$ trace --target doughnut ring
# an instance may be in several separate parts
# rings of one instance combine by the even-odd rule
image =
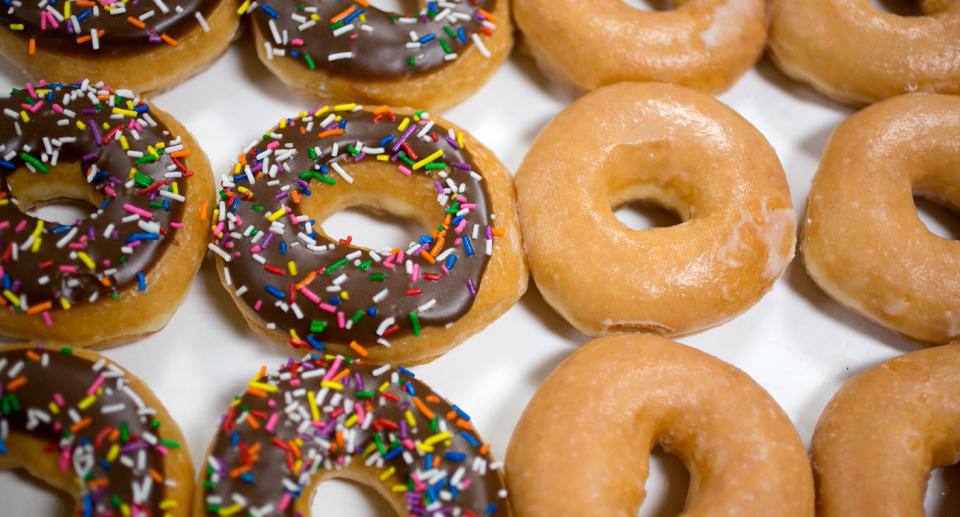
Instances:
[[[673,83],[710,93],[724,92],[758,60],[766,43],[765,1],[761,0],[681,0],[672,2],[677,9],[666,12],[646,12],[635,9],[618,0],[584,2],[579,0],[526,0],[513,2],[514,21],[523,33],[523,45],[549,77],[570,84],[581,90],[590,90],[623,81],[652,81]]]
[[[812,473],[804,446],[790,421],[770,395],[743,372],[726,363],[689,347],[655,336],[626,334],[595,339],[573,354],[548,376],[524,411],[509,444],[506,460],[511,505],[518,516],[585,515],[634,516],[645,496],[644,485],[648,471],[649,450],[658,445],[678,457],[688,469],[691,479],[684,515],[721,515],[814,516],[814,493]]]
[[[703,94],[679,86],[650,83],[622,83],[586,94],[561,113],[541,132],[517,172],[515,180],[526,249],[533,276],[546,301],[580,331],[593,336],[619,332],[641,331],[670,336],[690,333],[725,322],[755,304],[781,274],[794,254],[795,218],[786,179],[775,152],[757,130],[728,107]],[[617,220],[611,207],[639,199],[652,200],[677,213],[684,223],[671,227],[635,232]],[[617,288],[601,288],[598,280]]]
[[[0,193],[0,330],[5,334],[94,347],[114,346],[163,328],[186,295],[205,252],[206,228],[202,207],[213,200],[213,181],[208,160],[188,132],[174,118],[141,101],[130,90],[112,90],[98,83],[50,84],[41,81],[0,100],[0,170],[3,176]],[[26,210],[65,198],[86,201],[94,207],[89,217],[66,225],[28,215]]]
[[[142,515],[186,517],[190,514],[194,472],[182,433],[162,405],[141,381],[114,363],[92,351],[29,344],[0,347],[0,469],[23,467],[37,478],[75,497],[78,515]]]
[[[770,0],[770,54],[777,66],[787,75],[810,86],[830,98],[852,105],[863,105],[901,94],[913,92],[960,94],[960,2],[952,0],[927,0],[920,3],[925,16],[901,16],[881,11],[868,0]]]
[[[958,433],[960,426],[960,387],[956,373],[960,367],[960,345],[948,345],[917,351],[892,359],[847,381],[826,406],[816,426],[811,445],[811,452],[817,484],[817,514],[825,517],[889,515],[923,517],[926,481],[932,469],[955,463],[960,452]]]
[[[329,478],[348,478],[376,489],[400,515],[510,516],[500,462],[492,460],[488,447],[475,432],[469,416],[462,409],[443,400],[406,369],[356,363],[342,357],[311,355],[298,362],[291,360],[276,371],[262,371],[227,411],[208,451],[205,472],[201,474],[195,499],[195,516],[210,515],[309,515],[312,495],[319,484]]]
[[[913,94],[885,100],[861,111],[842,123],[831,136],[810,190],[801,242],[806,271],[828,295],[858,314],[905,337],[924,342],[942,344],[960,339],[960,242],[942,238],[929,231],[917,215],[914,194],[954,207],[960,206],[960,183],[955,172],[960,169],[960,97],[934,94]]]

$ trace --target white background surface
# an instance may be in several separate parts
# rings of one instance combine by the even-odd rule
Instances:
[[[917,347],[845,310],[822,293],[808,277],[797,259],[773,288],[753,309],[721,327],[680,339],[745,370],[780,403],[807,444],[823,406],[847,378],[885,360]],[[277,365],[288,353],[251,332],[217,279],[208,256],[185,302],[165,330],[139,342],[104,352],[144,380],[179,422],[198,467],[223,410],[262,364]],[[531,288],[515,307],[483,331],[432,364],[411,368],[417,375],[467,411],[496,456],[502,459],[517,420],[538,386],[561,361],[589,339],[572,328],[549,307],[531,282]],[[156,106],[173,114],[192,132],[211,160],[216,175],[227,172],[243,146],[283,118],[314,105],[289,91],[259,63],[246,36],[210,69],[154,99]],[[801,217],[812,176],[831,130],[852,112],[785,78],[765,58],[729,91],[719,97],[755,125],[776,150],[787,173],[795,209]],[[573,99],[551,87],[529,58],[515,55],[467,102],[443,114],[493,149],[510,171],[515,171],[539,130]],[[20,473],[0,472],[0,515],[66,515],[71,504]],[[657,453],[642,515],[672,515],[680,511],[686,488],[685,474],[677,461]],[[415,225],[378,226],[371,218],[353,212],[333,216],[324,226],[334,237],[356,229],[358,220],[372,225],[353,233],[355,242],[371,245],[404,243]],[[324,515],[375,515],[387,512],[386,507],[345,482],[330,482],[320,493],[334,498]],[[928,511],[935,516],[960,510],[960,482],[945,483],[937,474],[928,493]],[[24,77],[4,63],[0,67],[3,88],[23,84]],[[617,212],[630,225],[650,224],[645,214],[628,209]],[[943,479],[960,480],[960,470],[946,469]]]

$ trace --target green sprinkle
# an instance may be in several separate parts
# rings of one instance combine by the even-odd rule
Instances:
[[[424,168],[428,170],[438,170],[443,169],[447,166],[443,163],[431,163],[424,166]]]
[[[308,155],[309,155],[311,159],[315,160],[317,159],[317,155],[314,147],[310,147],[308,150]]]
[[[374,396],[374,392],[372,391],[358,391],[354,393],[357,398],[373,398]]]
[[[371,274],[369,277],[371,281],[385,281],[386,279],[386,275],[382,273],[374,273],[376,274]]]
[[[355,324],[364,316],[364,312],[360,310],[358,310],[351,319],[354,323]]]
[[[44,173],[48,173],[50,169],[48,167],[32,156],[24,152],[20,152],[20,158],[22,159]]]
[[[150,424],[151,428],[157,428],[161,426],[162,422],[159,420],[152,420]]]
[[[134,178],[135,184],[143,188],[149,187],[153,183],[150,177],[138,171],[135,173]]]
[[[408,62],[411,67],[415,66],[415,58],[414,56],[410,56]]]
[[[439,43],[446,53],[451,53],[451,50],[445,39],[441,38],[438,38]]]
[[[251,208],[255,211],[258,212],[262,212],[264,209],[265,208],[261,205],[255,205]]]
[[[374,440],[378,449],[382,455],[385,455],[387,452],[386,448],[385,448],[381,437],[379,433],[374,433]]]
[[[68,355],[72,354],[73,352],[72,348],[68,347],[62,347],[60,350],[60,352]]]
[[[322,175],[317,175],[316,178],[325,183],[331,185],[335,185],[336,183],[335,179],[331,177]]]
[[[173,448],[179,449],[181,446],[179,442],[172,440],[167,439],[163,439],[159,441],[163,445],[168,447]]]
[[[158,155],[149,154],[137,159],[134,163],[138,165],[141,164],[154,162],[158,159]]]
[[[123,503],[119,496],[115,494],[113,494],[110,499],[112,503],[115,507],[119,508],[121,507]]]
[[[362,153],[349,144],[346,148],[349,152],[355,156],[358,156]]]
[[[312,320],[309,328],[310,332],[315,333],[319,333],[323,331],[327,327],[327,322],[325,321]]]
[[[414,336],[420,336],[420,325],[418,317],[415,312],[410,312],[409,317],[413,331]]]
[[[350,260],[343,258],[325,269],[325,274],[329,274],[343,266],[347,264]]]
[[[128,428],[127,424],[126,422],[122,422],[120,426],[120,436],[122,443],[127,443],[129,439]]]
[[[405,162],[406,163],[412,166],[415,165],[416,162],[415,162],[409,158],[402,151],[398,153],[399,158]]]
[[[432,432],[436,433],[438,430],[438,416],[434,416],[434,417],[430,422],[430,428]]]
[[[304,58],[310,70],[314,70],[315,68],[315,64],[312,58],[309,54],[304,54]]]
[[[364,271],[367,269],[372,265],[372,261],[369,260],[361,262],[358,266],[359,271]]]

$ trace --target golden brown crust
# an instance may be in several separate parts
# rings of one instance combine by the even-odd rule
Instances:
[[[681,460],[691,474],[684,516],[727,515],[812,516],[814,505],[813,478],[805,450],[793,425],[770,395],[740,370],[715,358],[675,342],[649,335],[621,335],[595,339],[567,359],[545,380],[525,410],[513,434],[505,461],[511,505],[518,516],[592,515],[633,516],[644,499],[650,449],[658,444]]]
[[[710,93],[724,92],[757,61],[766,42],[765,4],[763,0],[690,0],[679,2],[676,9],[665,12],[645,12],[631,7],[619,0],[585,2],[578,0],[516,1],[513,8],[515,20],[523,35],[524,48],[533,56],[549,76],[586,91],[623,81],[658,81],[674,83]]]
[[[184,147],[192,152],[183,162],[187,169],[194,171],[184,203],[184,226],[176,231],[173,239],[147,275],[147,291],[140,291],[136,283],[119,291],[118,299],[103,297],[95,303],[80,303],[67,310],[55,310],[52,315],[55,325],[47,326],[40,314],[11,313],[5,310],[0,312],[0,327],[6,335],[63,343],[92,348],[107,348],[124,344],[162,329],[185,298],[205,253],[208,233],[207,223],[200,216],[202,205],[214,199],[213,177],[209,162],[199,145],[185,128],[170,115],[151,106],[150,114],[170,129],[171,133],[182,137]]]
[[[932,469],[954,463],[960,451],[960,386],[956,379],[960,364],[960,345],[948,345],[914,352],[892,359],[847,381],[826,406],[818,422],[812,439],[811,450],[816,478],[818,515],[825,517],[841,516],[846,517],[893,515],[904,517],[923,517],[926,481]]]
[[[104,50],[102,54],[77,53],[63,54],[46,48],[39,42],[34,55],[28,54],[28,41],[4,26],[0,26],[0,55],[13,62],[33,80],[45,79],[49,82],[57,80],[71,81],[89,77],[99,81],[129,89],[142,94],[153,95],[181,82],[211,65],[229,46],[238,30],[240,21],[236,11],[239,3],[234,0],[222,0],[207,21],[211,32],[205,32],[199,25],[177,40],[177,46],[165,44],[152,46],[145,52],[133,54],[111,54]]]
[[[642,331],[669,336],[682,335],[723,323],[755,304],[781,274],[794,253],[795,217],[785,176],[774,151],[759,132],[729,108],[706,95],[674,85],[622,83],[587,94],[555,118],[539,136],[516,174],[520,214],[531,271],[546,301],[583,333],[594,336],[619,332]],[[617,220],[611,207],[638,198],[653,200],[677,212],[687,222],[671,227],[634,232]]]
[[[960,44],[960,2],[927,0],[921,4],[928,16],[901,16],[881,11],[868,0],[770,0],[770,55],[781,70],[790,77],[808,84],[828,97],[855,106],[910,92],[960,93]]]
[[[163,499],[170,499],[178,503],[164,512],[171,517],[189,517],[193,492],[194,470],[185,439],[176,422],[144,382],[116,363],[91,350],[74,349],[71,354],[95,363],[102,359],[123,371],[131,389],[142,399],[146,406],[156,410],[155,418],[162,423],[155,431],[159,440],[173,440],[181,446],[162,457],[162,465],[165,478],[175,482],[175,486],[162,486]],[[11,433],[6,442],[9,454],[0,456],[0,470],[23,467],[33,476],[74,497],[80,515],[82,506],[73,470],[61,471],[57,463],[57,457],[44,450],[48,443],[29,436]],[[34,349],[35,343],[14,345],[3,345],[0,350]]]
[[[960,97],[932,94],[916,94],[888,99],[859,112],[840,125],[831,137],[811,186],[801,244],[807,272],[824,291],[845,306],[872,321],[918,341],[941,344],[960,340],[960,242],[942,238],[930,232],[918,217],[913,194],[927,196],[954,207],[960,207],[960,185],[955,174],[960,168]]]
[[[361,80],[328,74],[319,69],[311,70],[298,61],[283,56],[268,58],[264,44],[268,39],[255,24],[251,24],[257,53],[264,65],[292,90],[312,100],[319,102],[338,100],[385,104],[398,107],[412,107],[441,111],[462,102],[486,82],[508,57],[513,45],[513,33],[508,0],[499,0],[493,13],[497,21],[497,27],[492,36],[483,38],[491,57],[486,57],[472,44],[454,61],[431,73],[404,79]]]

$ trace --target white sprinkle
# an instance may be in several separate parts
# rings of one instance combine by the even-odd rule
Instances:
[[[471,38],[482,55],[487,58],[491,57],[489,50],[485,46],[477,33],[472,33]]]
[[[328,61],[332,62],[333,61],[341,60],[346,59],[351,59],[355,56],[353,52],[341,52],[339,53],[335,53],[328,55]]]

